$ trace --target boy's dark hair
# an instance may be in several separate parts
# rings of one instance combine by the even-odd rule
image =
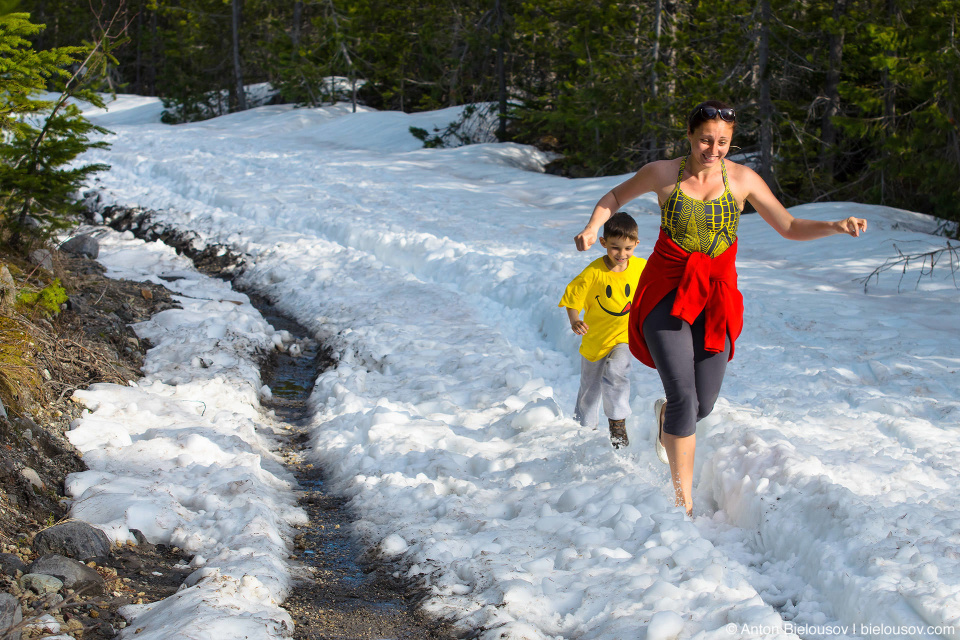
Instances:
[[[602,235],[605,239],[618,238],[624,238],[635,241],[638,241],[638,226],[634,218],[628,214],[622,211],[614,214],[607,220],[603,227]]]

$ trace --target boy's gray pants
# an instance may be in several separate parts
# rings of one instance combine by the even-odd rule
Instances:
[[[605,415],[610,419],[618,420],[627,418],[631,413],[629,402],[630,389],[629,376],[632,359],[628,344],[622,343],[616,345],[607,355],[596,362],[592,362],[581,356],[581,382],[574,417],[582,426],[593,427],[598,425],[601,397]]]

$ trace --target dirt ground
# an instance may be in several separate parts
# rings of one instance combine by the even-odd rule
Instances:
[[[35,354],[31,361],[41,384],[15,389],[14,402],[7,402],[7,419],[0,417],[0,552],[14,554],[27,564],[37,558],[30,545],[36,533],[67,518],[68,505],[63,492],[66,475],[85,469],[82,459],[64,435],[84,408],[72,400],[73,392],[99,382],[125,383],[140,378],[140,368],[149,345],[139,340],[130,325],[176,305],[167,289],[151,284],[109,279],[103,276],[104,268],[94,260],[62,253],[54,255],[53,275],[59,278],[69,299],[55,317],[18,312],[8,306],[0,318],[3,328],[25,338]],[[156,601],[176,591],[186,573],[175,568],[185,560],[178,550],[150,543],[118,549],[93,565],[107,582],[107,595],[93,597],[67,593],[65,602],[55,605],[19,588],[16,575],[0,574],[0,590],[19,597],[25,618],[49,612],[62,624],[62,632],[87,639],[112,638],[126,624],[115,610],[124,604]],[[0,255],[0,260],[22,273],[35,273],[30,266],[9,255]],[[21,378],[24,371],[6,371]]]

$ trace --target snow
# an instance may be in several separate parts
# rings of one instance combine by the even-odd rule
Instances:
[[[187,581],[188,587],[160,603],[126,608],[142,638],[206,638],[214,629],[228,637],[258,637],[268,631],[275,638],[293,622],[279,606],[289,587],[288,542],[291,525],[307,521],[305,513],[296,506],[296,483],[273,452],[282,429],[261,412],[258,397],[260,382],[257,355],[282,341],[243,295],[233,291],[227,283],[198,274],[189,261],[161,243],[146,244],[127,234],[102,234],[100,260],[108,269],[107,276],[160,283],[173,290],[183,308],[167,310],[134,327],[138,335],[152,342],[141,380],[128,386],[97,384],[72,396],[90,410],[67,435],[82,453],[89,470],[68,476],[65,489],[74,499],[71,516],[99,525],[117,543],[134,542],[130,529],[138,529],[152,542],[178,546],[198,569]]]
[[[155,98],[128,94],[118,94],[113,100],[109,100],[104,108],[98,108],[83,102],[78,103],[87,119],[95,124],[107,123],[111,126],[128,125],[135,125],[147,123],[159,123],[164,109],[162,102]]]
[[[132,106],[97,115],[113,146],[84,157],[113,167],[95,179],[102,203],[149,207],[161,222],[195,231],[201,243],[221,243],[249,257],[240,284],[263,293],[337,352],[338,365],[320,375],[310,399],[311,459],[331,473],[330,488],[351,499],[359,540],[431,590],[423,608],[484,639],[761,638],[960,638],[960,499],[956,494],[960,448],[960,294],[947,268],[882,274],[865,292],[860,279],[901,250],[917,252],[943,246],[932,219],[912,212],[852,203],[808,204],[792,211],[808,218],[866,217],[871,229],[862,237],[788,243],[754,215],[741,219],[738,268],[747,322],[715,412],[699,424],[693,519],[674,507],[667,474],[652,448],[653,402],[662,391],[655,372],[637,363],[632,372],[631,447],[615,452],[603,430],[583,430],[571,418],[578,382],[577,340],[556,304],[566,283],[598,253],[577,254],[572,242],[599,196],[625,177],[570,180],[542,173],[547,157],[529,146],[491,143],[448,149],[421,149],[408,127],[441,128],[459,116],[460,108],[410,115],[337,105],[316,109],[269,106],[190,125],[159,126],[147,103],[128,100]],[[79,395],[93,410],[73,431],[92,470],[71,478],[74,515],[103,527],[117,540],[130,539],[129,527],[177,545],[203,565],[177,596],[128,614],[143,638],[283,637],[290,620],[278,607],[296,575],[286,556],[290,526],[304,517],[294,505],[293,482],[272,454],[282,427],[260,408],[256,351],[275,347],[274,333],[240,294],[196,274],[169,250],[111,234],[101,258],[118,277],[174,276],[185,310],[167,311],[136,329],[154,342],[141,382],[127,387],[100,385]],[[640,223],[640,256],[651,250],[660,223],[656,200],[648,195],[626,206]]]

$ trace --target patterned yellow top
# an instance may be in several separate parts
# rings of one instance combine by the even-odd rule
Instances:
[[[721,196],[708,202],[691,198],[680,189],[686,158],[681,161],[676,186],[661,208],[661,225],[671,239],[688,252],[701,252],[713,257],[720,255],[736,241],[740,210],[730,190],[725,164],[720,160],[725,189]]]

